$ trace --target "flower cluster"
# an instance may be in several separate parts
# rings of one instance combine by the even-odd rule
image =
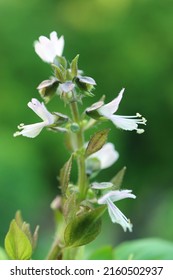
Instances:
[[[86,145],[83,136],[84,131],[97,123],[107,120],[111,121],[117,128],[128,131],[136,130],[139,134],[144,132],[144,129],[138,126],[146,124],[146,119],[139,114],[128,116],[116,115],[118,109],[124,93],[124,87],[120,92],[113,100],[106,104],[102,100],[87,108],[80,118],[77,105],[80,104],[83,97],[86,96],[92,97],[94,95],[92,91],[96,85],[95,79],[83,75],[82,71],[78,69],[78,54],[69,64],[63,55],[64,45],[64,36],[58,38],[57,34],[54,30],[50,35],[50,39],[44,36],[40,36],[38,41],[35,41],[34,45],[35,51],[43,61],[50,64],[53,70],[54,75],[48,79],[41,82],[37,88],[41,96],[46,103],[50,101],[54,95],[63,100],[65,104],[70,106],[72,115],[68,116],[61,113],[50,113],[43,103],[34,98],[28,103],[28,107],[34,111],[43,121],[37,123],[28,125],[20,124],[17,131],[14,136],[22,135],[28,137],[33,138],[39,135],[43,128],[48,128],[49,130],[65,132],[70,143],[69,145],[73,150],[72,155],[77,158],[79,173],[78,185],[75,187],[69,183],[72,161],[72,156],[70,159],[62,169],[60,173],[61,189],[64,196],[64,204],[63,208],[67,220],[70,207],[67,207],[68,202],[71,203],[72,190],[76,196],[79,194],[75,199],[75,207],[72,207],[72,211],[80,212],[81,206],[81,200],[92,204],[94,208],[95,202],[99,205],[106,205],[112,222],[120,224],[124,230],[132,231],[132,225],[129,220],[118,208],[114,203],[120,200],[127,198],[131,198],[135,199],[136,197],[131,190],[121,190],[115,186],[115,182],[92,182],[93,178],[102,170],[111,166],[119,159],[119,154],[112,143],[106,143],[108,131],[105,130],[95,134]],[[85,210],[88,211],[88,205],[86,208],[82,205]],[[77,202],[80,205],[76,206]]]

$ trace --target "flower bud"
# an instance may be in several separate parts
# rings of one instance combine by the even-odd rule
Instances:
[[[74,132],[75,133],[79,131],[80,129],[79,125],[76,123],[72,123],[70,128],[72,132]]]

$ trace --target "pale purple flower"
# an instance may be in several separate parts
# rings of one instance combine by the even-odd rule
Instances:
[[[45,103],[40,103],[37,99],[33,98],[28,104],[28,107],[32,109],[43,121],[38,123],[26,125],[22,124],[21,123],[18,127],[18,129],[22,131],[16,131],[18,132],[14,133],[14,136],[18,136],[21,135],[32,138],[36,137],[41,131],[44,127],[52,125],[55,121],[55,119],[56,117],[47,110],[44,104]]]
[[[120,103],[125,89],[123,88],[117,97],[107,104],[103,105],[97,109],[98,113],[102,116],[105,117],[111,121],[112,121],[115,126],[124,130],[131,130],[129,131],[136,130],[138,134],[139,133],[143,133],[144,131],[144,129],[142,129],[138,128],[138,124],[146,124],[146,119],[142,117],[138,112],[136,115],[137,116],[123,116],[114,114],[118,109]]]
[[[113,223],[117,223],[121,225],[126,232],[127,228],[131,233],[132,229],[132,224],[131,224],[129,219],[126,218],[126,217],[118,208],[114,203],[114,202],[127,198],[131,198],[135,199],[136,197],[135,195],[131,193],[133,191],[129,190],[111,190],[105,194],[98,199],[98,204],[106,204],[108,208],[108,212],[111,219]],[[105,189],[107,189],[111,187],[110,183],[94,183],[92,187],[94,189],[98,189],[102,190],[104,185],[105,185]]]
[[[100,163],[100,167],[101,169],[105,169],[109,167],[115,163],[118,159],[119,158],[119,154],[115,149],[114,145],[113,144],[109,142],[110,143],[107,143],[98,151],[89,156],[88,159],[93,158],[94,158],[98,159]]]
[[[35,41],[34,44],[35,51],[41,59],[45,62],[49,63],[53,63],[56,56],[62,56],[63,51],[64,47],[64,38],[62,35],[59,39],[56,32],[54,31],[50,33],[50,39],[44,36],[40,36],[38,41]]]

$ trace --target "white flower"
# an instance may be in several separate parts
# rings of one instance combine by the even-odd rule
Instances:
[[[95,153],[94,153],[88,157],[88,159],[93,158],[95,158],[99,160],[100,164],[100,168],[103,169],[107,168],[114,164],[117,159],[119,158],[119,154],[115,149],[114,145],[111,143],[106,143],[100,150]]]
[[[22,131],[16,131],[18,132],[14,133],[14,136],[18,136],[21,135],[32,138],[36,137],[41,131],[44,127],[48,126],[54,123],[56,117],[49,112],[46,108],[44,104],[45,103],[40,103],[37,99],[33,98],[28,104],[28,107],[32,109],[43,121],[38,123],[26,125],[22,124],[21,124],[17,127]]]
[[[137,132],[138,133],[143,133],[144,131],[144,129],[142,129],[138,128],[138,124],[146,124],[146,119],[142,117],[138,112],[136,115],[137,116],[126,116],[114,115],[114,114],[118,109],[120,103],[125,89],[123,88],[120,92],[118,96],[110,102],[108,104],[104,105],[97,109],[97,110],[99,113],[101,115],[112,121],[114,125],[118,127],[119,128],[126,130],[131,130],[129,131],[136,130]]]
[[[135,195],[131,193],[133,191],[129,190],[116,190],[114,191],[110,191],[98,199],[98,204],[107,204],[108,210],[109,215],[113,223],[117,223],[121,225],[126,232],[127,228],[131,233],[132,229],[132,224],[131,224],[129,219],[126,218],[126,217],[118,208],[114,203],[115,202],[122,199],[127,198],[131,198],[135,199],[136,197]],[[97,184],[97,189],[103,189],[102,184],[100,188],[99,187]]]
[[[50,33],[50,39],[44,36],[40,36],[39,39],[39,41],[35,41],[34,44],[35,51],[42,60],[48,63],[53,63],[54,60],[56,56],[62,56],[63,51],[64,47],[64,37],[62,36],[58,39],[57,33],[54,31]]]

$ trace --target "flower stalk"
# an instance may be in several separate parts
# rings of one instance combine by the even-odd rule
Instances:
[[[103,182],[93,181],[100,171],[113,165],[119,159],[119,154],[115,149],[114,144],[107,142],[110,129],[106,128],[96,132],[85,142],[84,132],[94,126],[97,122],[101,123],[106,120],[110,121],[118,128],[128,131],[136,130],[138,134],[145,131],[137,126],[142,125],[146,125],[146,120],[139,114],[128,116],[122,116],[115,114],[123,97],[124,89],[121,90],[118,96],[108,103],[104,105],[104,97],[80,114],[78,106],[85,97],[94,97],[93,91],[96,84],[95,80],[90,77],[81,75],[84,72],[78,69],[78,54],[69,65],[66,59],[62,55],[64,47],[64,39],[62,35],[59,39],[56,32],[52,32],[49,38],[42,36],[34,43],[35,51],[42,60],[52,66],[54,72],[54,76],[40,83],[37,89],[46,104],[53,99],[58,98],[70,107],[71,115],[69,116],[60,112],[56,112],[50,113],[44,104],[34,98],[28,103],[28,107],[34,111],[42,120],[42,122],[27,125],[21,124],[14,136],[24,135],[22,136],[33,138],[39,135],[43,128],[59,133],[65,133],[68,135],[70,151],[72,147],[72,152],[70,157],[63,166],[60,171],[59,182],[59,187],[61,195],[56,198],[50,206],[54,212],[56,225],[55,237],[47,257],[48,260],[69,259],[75,259],[79,253],[81,246],[89,243],[97,237],[101,230],[101,218],[107,207],[110,218],[112,222],[121,225],[124,230],[132,231],[132,225],[130,221],[117,207],[114,203],[122,199],[129,198],[137,198],[130,190],[120,190],[120,186],[124,175],[124,169],[116,174],[110,182]],[[73,183],[70,178],[74,158],[77,162],[77,183]],[[24,246],[25,246],[27,236],[21,232],[14,221],[10,229],[17,233],[23,234]],[[32,248],[28,242],[28,254],[23,255],[25,258],[31,255]],[[11,237],[11,231],[8,235],[7,242]],[[14,249],[15,253],[18,249],[18,243]]]
[[[83,152],[84,142],[84,135],[83,128],[81,124],[79,112],[78,107],[78,105],[76,101],[72,101],[70,104],[71,114],[72,112],[72,117],[73,121],[77,123],[79,126],[79,131],[78,131],[75,136],[73,132],[73,137],[76,137],[76,141],[73,141],[73,143],[76,142],[77,151],[78,151],[77,155],[78,173],[78,184],[80,195],[80,199],[81,201],[85,199],[88,187],[88,182],[86,174],[85,159],[84,150]]]

